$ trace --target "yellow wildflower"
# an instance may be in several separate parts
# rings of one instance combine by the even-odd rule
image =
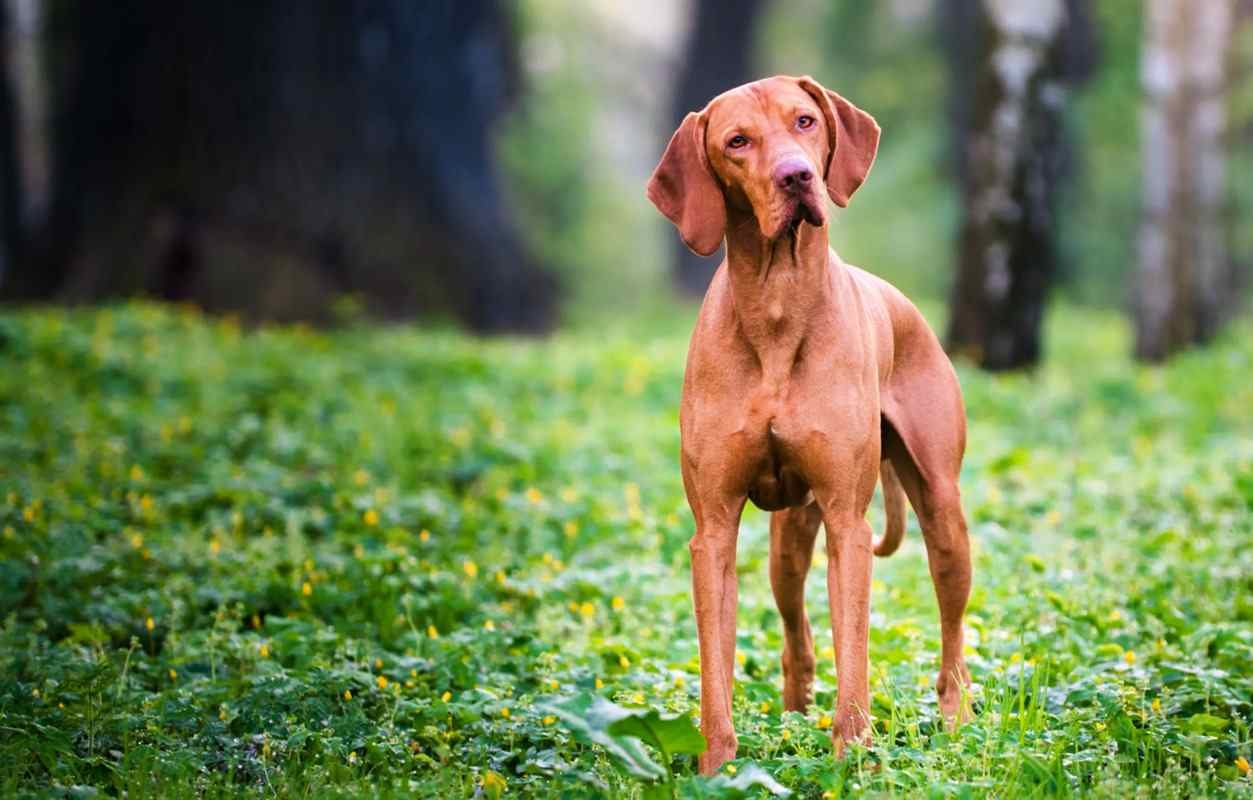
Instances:
[[[741,666],[745,666],[747,659],[746,654],[742,651],[737,650],[735,656],[737,663]]]
[[[1154,698],[1151,705],[1152,712],[1161,714],[1162,706],[1160,698]]]
[[[354,483],[358,486],[363,486],[368,482],[370,477],[368,472],[363,469],[357,469],[353,477]]]
[[[168,669],[168,674],[171,681],[177,681],[178,677],[178,673],[172,668]]]
[[[611,602],[611,606],[614,611],[622,611],[625,607],[625,599],[621,596],[614,596]]]
[[[441,700],[445,703],[449,702],[452,698],[452,693],[449,691],[445,691],[441,696]]]
[[[428,542],[430,539],[431,534],[430,534],[429,530],[424,529],[420,531],[419,536],[420,541],[424,543]]]
[[[377,685],[380,690],[384,690],[387,689],[389,683],[387,677],[383,675],[378,675],[376,681]]]
[[[685,687],[686,682],[684,676],[679,675],[674,678],[674,686],[677,688],[681,688]]]
[[[506,791],[507,784],[504,778],[494,771],[488,770],[485,774],[482,781],[482,786],[484,793],[489,795],[494,798],[499,798]]]
[[[313,591],[313,587],[311,583],[307,581],[302,584],[301,590],[302,594],[307,597],[312,595]]]
[[[1133,665],[1136,660],[1136,656],[1135,651],[1129,650],[1123,654],[1123,658],[1125,662],[1129,665]]]
[[[788,741],[791,737],[791,733],[789,729],[785,729],[780,733],[782,741]]]
[[[439,632],[435,625],[429,624],[427,630],[427,634],[430,639],[435,639],[439,638]]]
[[[379,521],[379,516],[377,511],[371,508],[365,511],[363,515],[363,521],[365,525],[372,527],[377,525]]]
[[[763,713],[769,713],[771,708],[771,704],[767,701],[760,702],[760,711]]]
[[[500,715],[504,718],[508,719],[511,714],[510,708],[506,706],[507,707],[502,707],[500,711]]]
[[[343,699],[346,701],[351,701],[353,698],[353,696],[350,689],[345,689],[343,693]]]
[[[268,658],[270,653],[268,645],[265,642],[259,645],[258,651],[261,658]]]
[[[1245,757],[1239,755],[1234,762],[1238,770],[1243,774],[1247,775],[1250,771],[1250,767],[1249,763]]]
[[[817,725],[818,729],[826,729],[831,727],[833,721],[831,716],[823,713],[819,718]]]
[[[604,683],[601,678],[597,677],[595,680],[595,689],[599,690],[604,688]]]
[[[645,702],[645,695],[641,692],[636,692],[632,698],[632,702],[638,705],[643,705]]]
[[[629,659],[626,655],[620,655],[618,662],[620,667],[624,669],[629,668],[631,663]]]
[[[579,612],[584,618],[589,618],[595,615],[595,606],[589,601],[584,601],[579,607]]]
[[[552,726],[556,721],[556,717],[552,715],[548,715],[542,718],[542,724],[546,726]]]
[[[525,496],[532,505],[537,505],[543,502],[544,498],[543,494],[536,487],[531,487],[526,490]]]
[[[737,769],[735,765],[728,763],[725,768],[727,773],[733,776],[737,773]]]
[[[145,627],[147,631],[151,633],[155,627],[155,622],[152,616],[148,616],[145,621]]]
[[[478,576],[478,566],[472,560],[466,560],[462,566],[463,570],[468,577],[472,579]]]
[[[220,553],[222,546],[221,541],[215,538],[210,541],[210,550],[212,555],[216,556]]]
[[[566,538],[574,538],[578,533],[578,523],[572,520],[568,520],[563,524],[563,528]]]
[[[484,621],[484,629],[488,631],[494,631],[495,629],[494,621],[490,619]]]

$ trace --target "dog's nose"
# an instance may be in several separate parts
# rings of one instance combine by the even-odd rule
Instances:
[[[794,157],[785,159],[775,166],[773,173],[774,182],[779,189],[788,192],[797,192],[807,187],[813,176],[810,166],[804,159]]]

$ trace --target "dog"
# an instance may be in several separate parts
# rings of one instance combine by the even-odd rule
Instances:
[[[732,721],[737,605],[736,544],[741,514],[746,500],[771,513],[769,573],[784,632],[782,697],[786,710],[803,711],[811,701],[816,657],[802,595],[820,522],[825,528],[828,597],[839,680],[831,734],[837,758],[847,742],[871,743],[868,644],[872,555],[894,553],[904,536],[906,496],[919,519],[940,612],[942,648],[936,688],[943,717],[952,726],[966,718],[965,689],[971,680],[963,658],[963,618],[972,582],[968,537],[957,484],[967,433],[960,383],[942,347],[916,307],[892,285],[843,261],[829,246],[826,197],[843,208],[866,179],[877,154],[880,130],[874,118],[809,77],[776,76],[727,91],[681,121],[648,183],[647,196],[696,254],[710,255],[726,240],[726,254],[705,295],[690,343],[680,409],[682,479],[696,528],[689,545],[700,660],[700,725],[708,746],[698,765],[706,775],[736,755],[737,740]],[[886,515],[885,533],[876,542],[864,515],[881,478]]]

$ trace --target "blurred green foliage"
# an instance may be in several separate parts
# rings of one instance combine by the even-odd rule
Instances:
[[[503,135],[506,162],[518,188],[520,214],[537,248],[572,286],[572,314],[653,305],[667,293],[673,231],[642,197],[647,172],[670,134],[666,116],[673,61],[658,66],[656,50],[626,42],[595,3],[574,5],[553,0],[528,0],[521,7],[531,95]],[[936,29],[936,2],[917,0],[877,3],[796,0],[770,4],[759,29],[756,56],[760,74],[810,74],[876,115],[885,131],[873,174],[848,209],[835,214],[831,241],[846,259],[887,278],[912,296],[945,297],[951,281],[958,199],[949,164],[948,67]],[[1067,121],[1075,151],[1075,175],[1063,195],[1060,238],[1064,257],[1061,292],[1074,303],[1124,308],[1136,261],[1142,167],[1139,143],[1141,0],[1098,0],[1095,4],[1102,60],[1091,80],[1073,92]],[[1244,146],[1253,127],[1253,81],[1246,77],[1253,60],[1253,24],[1239,29],[1233,55],[1229,180],[1234,252],[1247,262],[1253,250],[1253,183],[1240,177],[1253,173],[1253,147]],[[622,159],[622,138],[634,141],[634,161]],[[651,106],[634,102],[630,95],[643,91],[652,96]],[[637,71],[634,84],[621,76]]]
[[[941,731],[933,690],[939,650],[936,603],[913,519],[901,553],[875,564],[871,645],[876,746],[837,763],[828,749],[835,680],[821,557],[807,592],[818,656],[817,704],[804,715],[781,713],[780,630],[766,575],[767,515],[749,510],[739,540],[741,599],[735,713],[742,757],[718,780],[696,778],[690,727],[671,718],[697,711],[698,660],[686,565],[692,528],[677,469],[677,398],[692,308],[565,332],[547,340],[489,340],[402,327],[240,329],[233,321],[143,304],[91,310],[31,310],[0,317],[0,795],[172,797],[177,796],[639,796],[641,786],[604,747],[587,744],[601,721],[632,717],[630,752],[666,769],[682,797],[733,797],[770,777],[804,797],[874,794],[963,796],[1248,796],[1251,784],[1239,765],[1253,757],[1253,465],[1253,328],[1240,322],[1213,348],[1184,354],[1163,369],[1132,366],[1119,314],[1060,307],[1048,321],[1051,360],[1034,375],[995,376],[960,369],[971,423],[962,487],[976,554],[968,640],[977,716],[955,734]],[[609,714],[591,694],[633,710]],[[672,754],[638,749],[653,737]]]

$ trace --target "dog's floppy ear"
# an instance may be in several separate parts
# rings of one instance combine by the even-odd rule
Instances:
[[[826,120],[830,141],[830,152],[826,169],[826,183],[829,196],[836,205],[846,208],[852,194],[863,184],[875,160],[880,136],[880,128],[872,116],[852,104],[840,95],[823,87],[812,78],[806,76],[799,79],[800,86],[812,96],[822,110]]]
[[[677,228],[685,244],[697,254],[708,256],[717,250],[724,236],[727,222],[724,198],[711,169],[705,149],[706,122],[704,112],[689,112],[673,135],[647,186],[646,196]]]

